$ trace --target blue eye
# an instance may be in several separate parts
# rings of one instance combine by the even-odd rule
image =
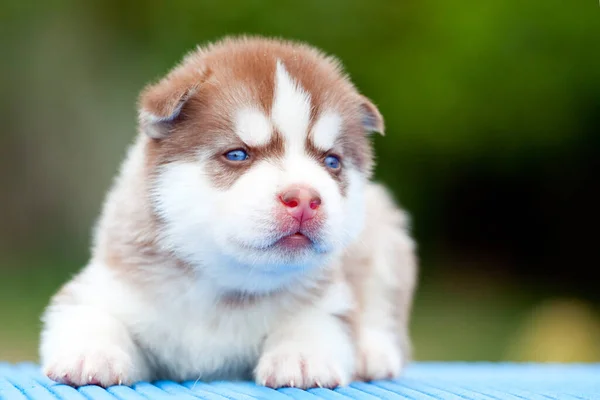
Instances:
[[[336,169],[340,168],[340,161],[338,157],[333,155],[330,155],[325,158],[324,162],[327,167],[332,169]]]
[[[243,161],[247,159],[249,157],[246,151],[239,149],[237,150],[232,150],[225,154],[225,156],[228,160],[233,161]]]

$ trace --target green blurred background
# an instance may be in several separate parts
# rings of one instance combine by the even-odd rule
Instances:
[[[340,57],[359,88],[378,105],[387,122],[387,136],[374,138],[378,154],[377,178],[389,185],[411,214],[421,262],[420,284],[415,303],[412,330],[418,360],[457,360],[600,361],[600,292],[598,288],[598,207],[600,199],[597,193],[600,151],[600,7],[597,1],[457,0],[354,1],[155,1],[1,0],[0,13],[0,360],[36,360],[40,313],[53,292],[86,262],[91,227],[99,211],[103,196],[136,130],[136,97],[144,84],[161,76],[191,48],[230,33],[256,33],[304,40]]]

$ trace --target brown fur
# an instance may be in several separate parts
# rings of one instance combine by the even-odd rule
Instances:
[[[271,158],[277,161],[283,153],[282,137],[276,131],[271,142],[261,147],[248,148],[233,132],[232,109],[246,105],[259,105],[266,114],[270,113],[273,100],[276,59],[282,60],[289,74],[311,95],[312,110],[309,133],[322,110],[334,108],[343,114],[343,133],[338,137],[335,147],[342,157],[342,164],[352,163],[369,176],[373,163],[373,152],[364,131],[373,128],[383,134],[383,119],[375,106],[365,97],[359,93],[343,72],[337,59],[325,55],[311,47],[292,42],[258,38],[229,38],[192,52],[164,78],[144,89],[139,98],[141,130],[158,129],[162,133],[157,137],[145,140],[147,174],[150,178],[161,164],[195,158],[200,153],[208,159],[207,169],[216,188],[227,189],[257,160]],[[119,234],[113,234],[105,247],[106,262],[118,270],[129,270],[142,260],[146,263],[173,262],[172,255],[159,252],[152,234],[143,238],[129,237],[121,239]],[[146,226],[138,230],[147,233],[155,232],[161,221],[152,211],[151,204],[142,207],[144,214],[137,219]],[[224,159],[223,154],[236,148],[248,149],[252,157],[246,162],[233,164]],[[306,143],[306,152],[321,161],[327,154],[314,146],[309,134]],[[347,188],[344,169],[339,172],[329,171],[339,184],[344,196]],[[160,118],[173,118],[163,122],[154,122],[148,119],[148,113]],[[142,179],[141,192],[147,192],[147,181]],[[177,261],[183,271],[189,268]],[[363,125],[366,115],[368,126]],[[179,113],[172,117],[179,107]]]
[[[374,311],[372,307],[387,306],[392,316],[392,329],[397,333],[398,345],[404,355],[406,364],[411,361],[413,353],[408,330],[414,292],[417,284],[418,262],[415,249],[415,243],[409,235],[409,225],[407,215],[396,207],[389,193],[382,187],[378,185],[369,188],[367,202],[377,201],[377,207],[369,210],[368,222],[361,243],[351,247],[343,259],[345,279],[349,282],[357,299],[357,307],[351,317],[360,337],[361,326],[366,326],[361,317]],[[374,254],[388,253],[388,263],[380,264],[373,258]]]
[[[124,327],[145,341],[143,350],[154,349],[152,356],[170,366],[162,378],[185,379],[201,371],[210,375],[213,365],[196,363],[213,345],[190,352],[190,345],[205,343],[195,336],[206,327],[209,334],[225,328],[210,339],[224,336],[222,346],[228,347],[229,333],[235,333],[234,326],[251,327],[263,319],[271,325],[268,332],[248,335],[249,347],[238,352],[255,357],[249,352],[265,338],[255,374],[262,383],[282,385],[290,382],[275,382],[281,362],[296,362],[285,353],[279,354],[278,344],[288,337],[300,341],[299,375],[310,375],[312,362],[334,363],[357,350],[356,378],[382,378],[384,374],[398,373],[399,364],[410,359],[408,323],[416,277],[416,262],[404,215],[379,186],[369,181],[366,186],[366,224],[356,241],[330,263],[267,294],[245,294],[243,283],[210,291],[217,283],[201,279],[211,270],[192,267],[179,259],[164,236],[165,232],[154,194],[154,179],[164,164],[201,159],[215,187],[227,190],[257,161],[282,162],[286,143],[276,130],[268,144],[250,147],[234,134],[234,111],[252,105],[269,116],[274,99],[276,61],[280,59],[289,75],[311,95],[310,121],[304,151],[321,162],[329,152],[341,156],[342,170],[328,172],[337,180],[343,195],[347,195],[347,167],[352,167],[369,178],[374,159],[367,133],[384,131],[383,118],[373,103],[357,91],[335,60],[304,44],[261,38],[227,39],[192,52],[163,79],[145,88],[140,97],[139,134],[107,199],[95,233],[92,258],[82,273],[62,288],[52,301],[48,316],[60,312],[63,305],[86,304],[105,313],[106,321],[90,328],[97,318],[89,319],[73,337],[89,338],[99,329],[102,343],[104,327],[120,341],[128,335]],[[73,340],[62,340],[74,330],[51,326],[45,328],[44,352],[48,376],[83,376],[82,384],[91,383],[78,360],[63,360]],[[324,111],[340,113],[343,129],[332,149],[318,149],[311,136],[314,125]],[[306,357],[315,342],[328,335],[310,324],[316,320],[332,322],[335,327],[344,329],[351,336],[351,344],[338,334],[321,343],[327,349],[341,343],[328,359]],[[149,380],[159,371],[139,371],[148,367],[133,343],[130,350],[137,368],[128,372],[124,378]],[[248,151],[250,158],[242,162],[229,162],[223,154],[239,147]],[[313,386],[339,369],[327,367],[322,376],[310,377],[304,385]],[[121,376],[105,373],[101,385],[121,383]],[[101,356],[91,370],[93,379],[104,370]],[[332,375],[326,384],[334,386],[350,377]],[[341,367],[355,369],[348,356]],[[196,315],[196,307],[206,299],[202,313]],[[157,321],[151,310],[162,316]],[[320,222],[314,217],[307,224]],[[218,356],[220,344],[212,356]],[[306,336],[312,341],[301,343]]]
[[[257,38],[226,39],[204,49],[200,48],[186,56],[180,65],[159,82],[146,88],[140,96],[140,127],[147,130],[149,125],[161,125],[153,129],[163,129],[162,137],[152,143],[149,150],[156,165],[194,155],[197,150],[208,147],[214,148],[216,143],[241,143],[233,133],[231,110],[248,105],[260,105],[265,114],[270,114],[273,98],[276,61],[281,60],[288,72],[311,96],[311,128],[323,109],[335,109],[343,115],[344,124],[340,144],[343,155],[358,168],[363,171],[370,171],[372,164],[372,152],[365,134],[364,117],[368,115],[369,122],[383,128],[383,120],[374,105],[359,93],[343,72],[338,61],[302,44]],[[153,123],[146,114],[151,114],[158,118],[169,118],[179,105],[182,111],[172,121]],[[233,178],[223,180],[223,171],[219,168],[217,176],[219,181],[232,182]]]

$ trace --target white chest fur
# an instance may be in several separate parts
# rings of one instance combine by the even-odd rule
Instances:
[[[291,306],[290,299],[250,299],[245,302],[220,302],[208,284],[181,279],[174,280],[166,277],[160,285],[153,283],[147,287],[133,286],[117,279],[112,271],[101,265],[91,265],[80,277],[76,286],[79,296],[85,296],[95,304],[114,315],[123,323],[151,367],[157,374],[178,380],[197,379],[201,373],[205,379],[248,378],[252,367],[256,365],[265,337],[275,324],[285,318],[285,310]]]
[[[158,305],[149,318],[144,318],[130,328],[133,334],[141,338],[139,344],[150,357],[150,361],[157,370],[164,371],[174,379],[195,379],[200,371],[207,378],[214,378],[248,377],[252,366],[256,364],[264,340],[270,328],[275,322],[274,314],[279,310],[271,310],[265,305],[241,305],[237,307],[230,307],[206,302],[206,298],[199,301],[186,304],[177,303]]]

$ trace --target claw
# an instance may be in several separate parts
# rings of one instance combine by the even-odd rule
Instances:
[[[291,388],[292,387],[293,389],[294,385],[294,381],[292,379],[289,384]]]
[[[321,381],[316,381],[316,385],[320,388],[322,388],[323,387],[321,383],[319,382]]]
[[[88,382],[92,382],[93,381],[93,377],[94,376],[90,375],[88,377]]]

